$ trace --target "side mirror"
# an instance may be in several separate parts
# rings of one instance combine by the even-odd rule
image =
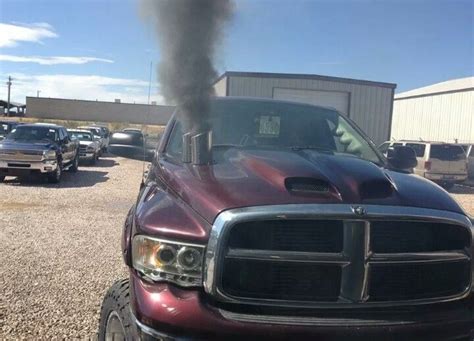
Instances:
[[[119,132],[111,134],[108,149],[110,153],[115,155],[131,159],[148,161],[151,162],[153,158],[154,153],[153,149],[146,148],[146,144],[141,134],[132,133],[126,132]]]
[[[416,167],[417,163],[416,154],[413,148],[405,146],[397,146],[388,149],[387,153],[387,157],[388,161],[392,167],[398,170],[406,170],[404,171],[410,170]]]

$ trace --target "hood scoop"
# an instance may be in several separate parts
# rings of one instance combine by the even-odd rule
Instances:
[[[367,180],[359,184],[359,191],[361,199],[377,199],[390,197],[393,193],[394,189],[392,183],[386,179],[375,179],[371,180]]]
[[[329,192],[330,188],[329,184],[327,181],[314,178],[298,177],[291,177],[285,179],[285,186],[287,190],[291,193],[304,195],[311,194],[324,194]]]

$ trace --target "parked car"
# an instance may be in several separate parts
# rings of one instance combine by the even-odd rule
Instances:
[[[4,180],[5,176],[25,176],[34,173],[45,175],[50,183],[55,183],[60,182],[63,170],[70,170],[77,173],[79,158],[79,142],[70,139],[65,128],[61,126],[50,124],[26,124],[18,126],[10,132],[4,140],[0,142],[0,181]]]
[[[473,144],[462,144],[463,149],[465,150],[468,162],[468,176],[470,179],[474,179],[474,149]]]
[[[0,140],[3,140],[18,124],[17,122],[9,121],[0,121]]]
[[[76,129],[86,130],[90,131],[99,142],[100,144],[100,156],[107,150],[108,142],[108,138],[105,138],[104,132],[103,131],[100,127],[94,126],[81,126]]]
[[[390,142],[386,142],[379,147],[379,150],[386,155],[389,149],[398,146],[405,146],[413,148],[416,154],[418,163],[413,172],[428,179],[449,190],[454,184],[464,182],[467,178],[467,160],[465,151],[460,145],[440,142],[414,141],[394,141]]]
[[[109,144],[110,131],[107,126],[96,124],[94,124],[93,127],[98,127],[100,128],[102,132],[102,136],[103,136],[105,142],[104,143],[105,147],[103,150],[104,152],[107,151],[107,148]]]
[[[388,161],[355,124],[332,109],[291,102],[228,97],[212,99],[207,130],[185,131],[182,115],[173,115],[155,153],[144,153],[142,141],[133,133],[121,132],[112,135],[109,149],[112,154],[139,159],[145,154],[152,164],[136,202],[127,215],[122,238],[122,256],[129,269],[129,277],[114,284],[105,296],[101,309],[99,340],[115,337],[119,339],[256,339],[270,338],[308,340],[364,338],[368,340],[393,339],[409,340],[436,339],[441,333],[448,339],[462,339],[471,334],[474,309],[474,294],[472,290],[472,224],[465,212],[446,191],[430,182],[400,170],[415,167],[416,159],[413,149],[403,146],[396,148]]]
[[[70,139],[77,139],[79,143],[79,157],[81,161],[87,162],[94,165],[99,157],[100,151],[100,141],[94,138],[94,136],[89,130],[67,129]]]

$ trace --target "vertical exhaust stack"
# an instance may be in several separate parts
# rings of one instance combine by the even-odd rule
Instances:
[[[191,135],[193,135],[189,132],[182,135],[182,149],[183,147],[182,154],[182,162],[185,163],[190,163],[192,162],[191,143]]]
[[[206,132],[202,132],[195,135],[191,138],[192,154],[191,160],[194,165],[207,165],[212,163],[212,134],[210,130]]]

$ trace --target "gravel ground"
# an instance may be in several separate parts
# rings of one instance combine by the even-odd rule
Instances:
[[[107,289],[113,282],[126,276],[126,269],[121,259],[120,242],[121,229],[126,215],[137,196],[142,170],[141,162],[118,158],[103,157],[95,166],[82,166],[76,174],[66,172],[60,185],[49,184],[39,179],[20,183],[14,178],[6,178],[6,182],[0,185],[0,260],[0,339],[50,339],[93,338],[97,330],[101,301]]]
[[[83,166],[77,174],[65,173],[60,185],[48,184],[41,180],[20,182],[13,178],[7,178],[6,182],[0,185],[0,258],[2,265],[0,269],[0,339],[51,339],[94,338],[97,330],[101,302],[105,292],[113,282],[126,276],[126,269],[121,259],[120,242],[121,229],[126,215],[137,196],[142,170],[142,162],[118,158],[104,157],[95,167]],[[474,187],[457,186],[450,192],[470,214],[474,216]]]
[[[450,192],[451,194],[464,209],[470,216],[474,218],[474,184],[469,186],[465,185],[459,185],[454,187]]]

